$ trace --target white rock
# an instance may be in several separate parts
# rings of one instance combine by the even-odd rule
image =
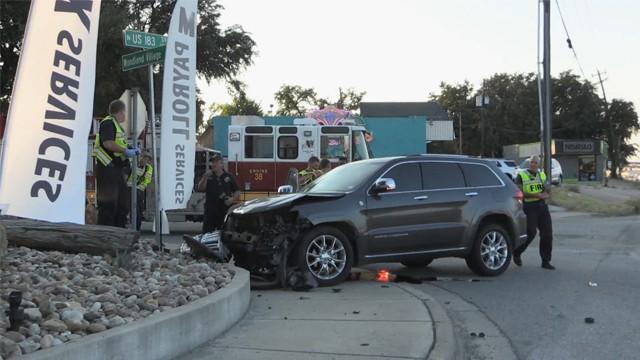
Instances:
[[[38,335],[40,335],[41,330],[40,327],[37,323],[34,323],[29,326],[29,333],[32,337]]]
[[[82,321],[84,317],[82,312],[78,310],[66,310],[62,313],[61,320],[66,321],[76,322],[80,322]]]
[[[40,344],[30,340],[25,340],[27,341],[20,342],[19,345],[22,351],[22,354],[28,354],[40,349],[41,345]]]
[[[54,337],[52,335],[48,334],[44,336],[43,336],[41,340],[40,341],[41,348],[44,349],[49,348],[53,346]]]
[[[24,310],[24,314],[26,318],[30,321],[34,322],[38,322],[42,320],[43,317],[41,311],[37,308],[29,308]]]

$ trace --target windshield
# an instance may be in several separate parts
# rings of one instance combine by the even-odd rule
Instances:
[[[364,160],[369,159],[369,154],[366,143],[364,133],[363,131],[353,131],[352,136],[353,143],[352,150],[352,161]]]
[[[364,162],[358,162],[346,164],[333,169],[312,182],[307,186],[300,192],[311,193],[338,192],[343,193],[351,192],[365,181],[372,177],[374,173],[380,169],[384,162],[374,161],[368,161]]]
[[[517,167],[517,164],[513,161],[505,161],[505,164],[508,166],[513,167]]]

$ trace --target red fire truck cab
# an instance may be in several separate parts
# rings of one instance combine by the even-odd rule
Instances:
[[[287,183],[289,170],[293,168],[300,170],[306,168],[309,157],[328,158],[335,167],[341,157],[345,157],[349,162],[371,158],[365,137],[366,130],[363,126],[351,125],[337,125],[333,126],[310,124],[308,125],[230,125],[228,131],[228,171],[235,175],[238,184],[245,195],[244,200],[275,193],[279,186]]]

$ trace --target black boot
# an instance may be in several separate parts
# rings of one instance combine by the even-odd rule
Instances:
[[[555,267],[552,265],[551,265],[549,261],[543,261],[541,267],[545,269],[551,270],[555,270]]]
[[[522,262],[521,257],[519,254],[514,254],[513,258],[513,262],[518,266],[522,266]]]

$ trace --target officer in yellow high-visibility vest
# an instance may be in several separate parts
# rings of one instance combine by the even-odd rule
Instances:
[[[137,179],[137,209],[136,213],[137,217],[136,222],[136,229],[140,230],[142,218],[142,214],[145,208],[146,192],[145,194],[146,189],[153,179],[153,168],[150,164],[152,160],[152,156],[146,153],[139,158],[139,166],[136,171]],[[133,185],[133,175],[130,175],[127,181],[127,185],[130,189]]]
[[[543,170],[539,170],[540,160],[540,156],[532,156],[529,161],[529,168],[520,172],[516,178],[516,182],[525,195],[523,207],[527,218],[527,241],[520,247],[514,250],[513,262],[520,267],[522,264],[521,255],[535,238],[538,229],[540,233],[540,245],[539,249],[542,262],[542,268],[554,270],[554,266],[550,264],[552,249],[552,221],[546,201],[549,197],[549,190],[547,186],[547,177]]]
[[[320,160],[315,156],[311,156],[308,161],[308,167],[305,169],[300,171],[298,175],[299,185],[301,187],[305,186],[322,175],[323,173],[319,170],[320,164]]]
[[[126,107],[123,101],[115,100],[109,104],[109,115],[101,121],[99,131],[96,135],[93,152],[96,162],[95,172],[97,187],[98,224],[111,226],[126,227],[127,217],[129,210],[129,193],[127,189],[126,181],[129,169],[129,159],[140,154],[140,148],[130,148],[127,144],[127,137],[121,125],[126,119]]]

